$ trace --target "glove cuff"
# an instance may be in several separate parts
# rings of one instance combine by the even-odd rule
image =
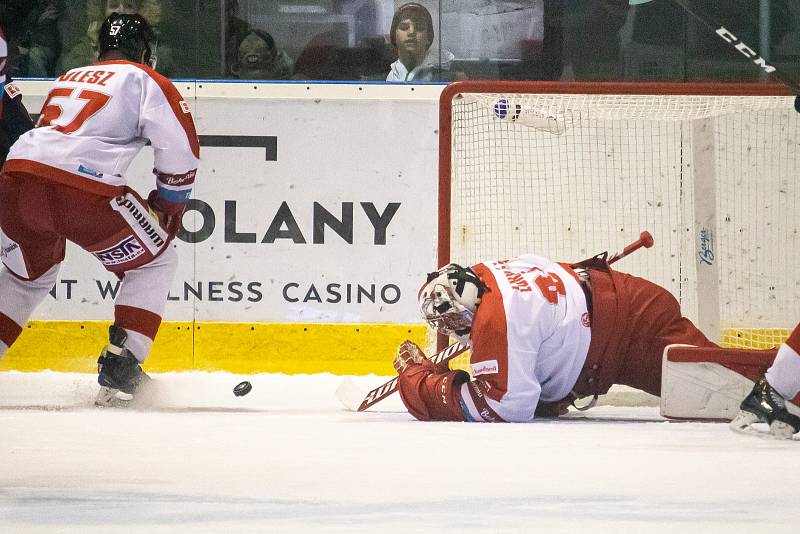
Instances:
[[[148,196],[148,200],[153,202],[154,207],[166,213],[175,214],[183,210],[191,194],[196,174],[196,168],[184,174],[172,174],[164,173],[154,169],[154,173],[156,176],[157,198],[152,199]]]

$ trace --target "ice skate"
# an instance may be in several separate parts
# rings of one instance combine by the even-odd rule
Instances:
[[[107,406],[124,407],[129,406],[142,391],[150,381],[150,377],[144,372],[134,356],[124,345],[127,335],[122,328],[112,325],[109,329],[109,344],[105,347],[98,360],[98,382],[101,387],[95,401],[95,406]]]
[[[770,436],[781,439],[791,439],[793,435],[800,431],[800,418],[789,410],[793,408],[781,395],[770,386],[766,379],[762,377],[755,385],[750,394],[742,401],[739,412],[730,424],[732,430],[743,433]],[[765,423],[769,425],[769,431],[761,431],[752,426],[757,423]]]

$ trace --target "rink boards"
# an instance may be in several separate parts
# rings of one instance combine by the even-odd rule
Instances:
[[[176,246],[181,261],[168,300],[163,324],[146,367],[152,371],[215,370],[250,372],[390,374],[395,347],[406,338],[430,346],[417,312],[416,295],[421,282],[436,263],[438,136],[438,100],[442,85],[175,82],[194,113],[202,148],[197,181]],[[105,340],[118,284],[90,255],[70,246],[56,286],[36,313],[16,345],[0,363],[0,370],[90,371]],[[134,161],[126,177],[143,194],[153,187],[152,150],[148,146]],[[50,82],[21,83],[29,111],[38,110]],[[787,330],[750,329],[738,329],[733,336],[760,339],[786,338]],[[629,262],[622,269],[651,277]],[[590,243],[613,250],[626,243]],[[664,236],[656,235],[657,246],[664,246]]]
[[[201,159],[196,184],[177,245],[180,263],[171,289],[162,326],[147,365],[150,370],[224,370],[234,372],[337,372],[353,374],[390,373],[395,346],[407,338],[423,343],[426,334],[416,310],[416,293],[427,272],[435,267],[438,100],[443,85],[427,85],[175,82],[193,111],[201,143]],[[39,308],[17,344],[0,363],[0,369],[82,371],[90,369],[105,340],[118,282],[89,255],[70,245],[54,291]],[[154,186],[152,152],[147,146],[132,163],[126,178],[138,191],[145,193]],[[39,110],[50,82],[21,82],[28,110]]]

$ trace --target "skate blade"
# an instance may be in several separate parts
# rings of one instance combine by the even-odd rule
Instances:
[[[127,394],[116,389],[110,388],[105,386],[101,386],[95,400],[95,406],[100,407],[116,407],[121,408],[128,407],[133,400],[133,395]]]
[[[791,425],[778,420],[772,422],[770,426],[770,433],[777,439],[787,439],[791,440],[796,431]]]
[[[774,421],[768,428],[768,430],[759,430],[752,425],[762,423],[767,424],[756,415],[750,412],[740,410],[736,417],[729,423],[729,428],[735,432],[766,439],[785,440],[789,440],[793,439],[793,431],[792,427],[779,421]]]

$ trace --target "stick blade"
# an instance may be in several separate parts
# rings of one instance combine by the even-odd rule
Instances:
[[[364,399],[364,394],[351,378],[345,378],[336,389],[336,394],[337,398],[348,411],[358,411]]]

